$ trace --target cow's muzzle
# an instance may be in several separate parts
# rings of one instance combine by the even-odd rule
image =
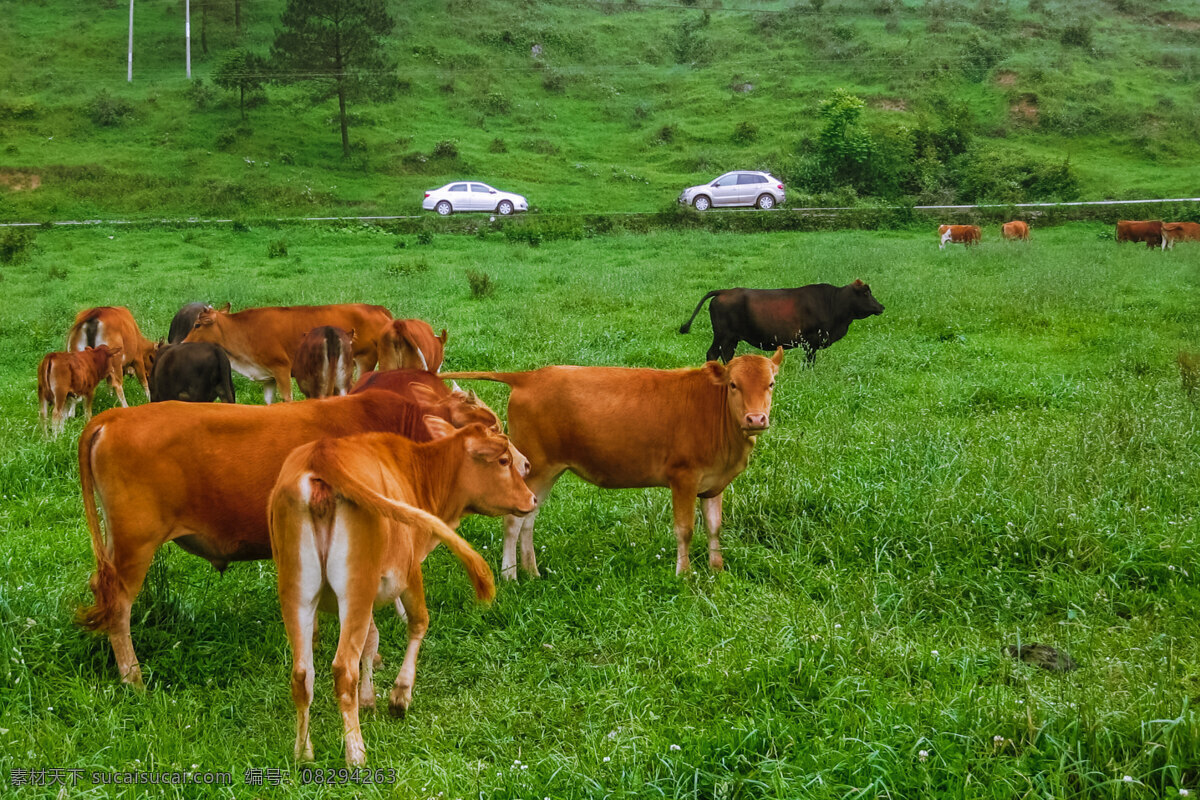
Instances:
[[[761,413],[746,413],[743,418],[742,427],[745,432],[754,433],[765,431],[769,426],[769,417],[767,413],[759,412]]]

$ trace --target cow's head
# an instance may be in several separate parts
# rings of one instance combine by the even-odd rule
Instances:
[[[122,354],[124,348],[120,346],[114,347],[102,344],[94,348],[86,348],[102,356],[103,360],[103,372],[112,374],[118,381],[122,379],[123,361]]]
[[[537,504],[536,497],[526,484],[524,479],[530,472],[529,460],[514,447],[508,437],[481,424],[473,424],[461,429],[455,428],[450,422],[429,414],[424,420],[432,436],[436,439],[455,437],[461,444],[466,454],[455,480],[453,494],[468,512],[493,516],[509,514],[524,515],[533,511]]]
[[[413,382],[409,387],[413,397],[423,406],[449,422],[456,428],[462,428],[477,423],[497,432],[503,432],[503,427],[498,415],[479,398],[473,391],[469,392],[457,389],[446,395],[441,394],[425,384]]]
[[[846,293],[849,298],[849,311],[853,319],[862,319],[874,315],[882,314],[885,307],[874,298],[869,285],[859,280],[857,280],[845,287]]]
[[[714,361],[709,362],[702,368],[713,382],[724,387],[727,394],[728,406],[732,418],[745,434],[752,436],[766,430],[770,423],[770,412],[775,378],[784,359],[783,347],[779,347],[771,358],[755,355],[745,355],[734,358],[726,366]]]
[[[189,342],[210,342],[219,343],[221,338],[219,320],[221,316],[228,315],[229,303],[223,309],[217,309],[209,306],[200,311],[191,330],[184,341]]]

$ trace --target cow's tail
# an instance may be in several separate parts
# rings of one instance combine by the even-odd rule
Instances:
[[[530,373],[522,372],[483,372],[465,371],[463,372],[456,372],[440,373],[438,377],[447,380],[463,379],[468,380],[485,380],[503,383],[513,388],[524,383],[524,378]]]
[[[679,329],[680,334],[687,334],[690,330],[691,325],[697,315],[705,303],[711,298],[722,292],[724,290],[714,290],[705,295],[698,303],[690,318]]]
[[[489,565],[472,547],[441,519],[415,506],[386,497],[365,484],[344,467],[334,449],[319,446],[314,449],[311,464],[313,471],[337,493],[357,504],[366,507],[397,521],[426,529],[447,546],[462,563],[474,588],[477,598],[485,602],[491,602],[495,596],[494,576]]]
[[[96,502],[92,458],[96,442],[103,431],[103,424],[93,422],[84,429],[78,445],[78,459],[83,503],[87,522],[91,535],[92,547],[97,566],[96,571],[89,583],[94,596],[94,604],[88,607],[80,607],[76,614],[76,622],[83,627],[93,630],[109,630],[112,613],[120,585],[111,554],[104,538]]]

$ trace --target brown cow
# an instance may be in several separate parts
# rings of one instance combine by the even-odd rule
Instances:
[[[981,230],[979,226],[971,225],[941,225],[938,230],[939,240],[939,249],[943,249],[947,243],[961,243],[968,247],[974,244],[979,244],[981,240]]]
[[[404,717],[411,703],[418,652],[428,625],[421,562],[438,543],[445,543],[464,565],[480,600],[492,601],[495,591],[491,569],[483,558],[452,530],[467,512],[495,515],[530,512],[537,500],[522,479],[529,464],[504,436],[476,424],[460,431],[438,417],[425,420],[436,440],[420,445],[398,435],[375,433],[313,442],[295,449],[283,464],[268,504],[271,544],[277,565],[281,609],[293,654],[292,694],[297,710],[296,759],[313,759],[308,711],[313,697],[313,630],[317,608],[340,613],[341,631],[333,666],[335,689],[343,715],[347,764],[365,764],[365,750],[359,725],[359,706],[374,707],[373,661],[379,637],[372,621],[372,607],[399,600],[407,614],[408,642],[405,657],[389,699],[391,713]]]
[[[47,434],[47,421],[50,407],[53,407],[53,433],[56,437],[62,431],[66,417],[73,416],[75,406],[81,396],[84,400],[85,420],[91,420],[94,392],[100,382],[106,378],[115,391],[121,387],[121,349],[102,345],[94,348],[89,347],[80,352],[58,352],[46,354],[39,366],[37,387],[42,431]]]
[[[478,397],[473,391],[464,392],[455,385],[453,390],[434,374],[424,370],[406,369],[368,372],[356,384],[349,394],[355,394],[371,389],[383,389],[411,399],[431,409],[447,408],[460,405],[475,408],[477,415],[476,420],[498,431],[503,431],[503,423]],[[485,418],[491,413],[491,419]]]
[[[767,430],[775,378],[785,355],[781,346],[771,359],[756,355],[742,355],[723,365],[712,360],[699,369],[665,370],[596,367],[553,366],[522,373],[463,372],[445,374],[447,378],[474,378],[499,381],[512,387],[508,408],[509,429],[514,445],[531,460],[531,473],[527,481],[541,506],[558,477],[567,469],[589,482],[606,488],[670,487],[672,494],[677,551],[677,575],[690,570],[689,550],[694,524],[695,498],[699,496],[709,533],[709,562],[712,569],[723,569],[719,538],[723,491],[745,468],[757,435]],[[523,520],[512,516],[506,520],[502,578],[516,578],[516,547],[519,539],[523,570],[539,576],[532,540],[536,511]]]
[[[293,358],[292,372],[302,393],[308,398],[320,398],[348,393],[352,384],[354,367],[352,336],[343,329],[330,326],[322,326],[309,331],[302,340]]]
[[[1128,241],[1133,242],[1144,242],[1148,248],[1160,247],[1162,240],[1162,231],[1163,223],[1159,221],[1141,221],[1119,220],[1116,227],[1116,242],[1120,243]]]
[[[86,627],[108,632],[123,681],[141,685],[141,674],[130,636],[130,610],[156,550],[170,540],[223,571],[230,562],[271,558],[265,505],[281,464],[292,449],[322,437],[383,430],[421,440],[430,438],[423,417],[427,412],[444,416],[457,426],[496,419],[491,409],[453,397],[440,408],[430,408],[382,390],[355,395],[272,407],[225,404],[158,403],[101,413],[83,428],[78,451],[83,501],[98,569],[90,581],[96,603],[80,612],[78,621]],[[107,521],[108,541],[104,541],[97,508],[97,493]]]
[[[82,311],[77,315],[67,336],[67,351],[81,351],[88,347],[96,347],[105,343],[112,349],[121,351],[121,374],[134,374],[142,385],[148,401],[150,396],[148,377],[153,365],[157,345],[143,335],[131,312],[126,307],[94,307]],[[122,383],[118,383],[114,388],[121,406],[128,406]]]
[[[438,337],[427,322],[417,319],[397,319],[388,324],[378,338],[379,370],[410,369],[421,369],[436,373],[440,370],[444,357],[444,346],[449,336],[444,328]]]
[[[252,308],[230,314],[228,303],[222,310],[207,308],[199,313],[192,331],[184,341],[207,341],[220,345],[228,353],[233,369],[254,381],[263,382],[266,402],[271,403],[277,389],[283,401],[291,400],[292,359],[304,335],[314,328],[328,325],[354,332],[354,359],[362,372],[372,369],[377,361],[376,342],[379,333],[392,316],[385,307],[362,304]]]
[[[1162,249],[1173,248],[1176,242],[1183,241],[1200,241],[1200,223],[1190,222],[1163,222],[1162,227]]]
[[[1029,240],[1029,225],[1023,221],[1018,220],[1005,223],[1002,226],[1002,234],[1004,239],[1009,240]]]

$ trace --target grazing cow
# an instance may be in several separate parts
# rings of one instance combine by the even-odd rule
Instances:
[[[224,309],[205,309],[199,315],[186,341],[208,341],[222,346],[228,354],[234,370],[255,381],[263,383],[266,402],[271,403],[277,389],[283,401],[291,401],[292,359],[303,337],[314,328],[328,325],[354,332],[354,358],[362,372],[372,369],[377,361],[376,342],[379,333],[392,316],[385,307],[362,304],[253,308],[230,314],[228,303]]]
[[[1027,223],[1018,220],[1005,223],[1002,226],[1002,234],[1004,239],[1009,240],[1029,240],[1029,227]]]
[[[710,308],[714,339],[705,358],[710,361],[720,359],[728,363],[735,353],[738,343],[743,340],[757,348],[770,351],[778,347],[789,349],[800,346],[806,350],[808,363],[813,363],[817,352],[844,337],[852,321],[883,313],[884,307],[874,298],[868,285],[858,280],[840,288],[829,284],[816,284],[790,289],[761,290],[740,288],[712,291],[703,297],[689,319],[680,329],[681,334],[687,334],[693,321],[708,298],[713,298]]]
[[[217,345],[205,342],[189,342],[161,346],[150,374],[150,398],[152,402],[175,400],[189,402],[212,402],[218,398],[227,403],[235,403],[235,390],[232,382],[230,361],[224,350]]]
[[[1148,248],[1152,249],[1161,246],[1163,239],[1163,223],[1159,221],[1139,221],[1119,220],[1116,227],[1116,241],[1120,243],[1128,241],[1133,242],[1144,242]]]
[[[155,357],[156,344],[143,336],[131,312],[126,307],[96,307],[83,310],[75,318],[67,338],[67,351],[77,351],[106,344],[115,351],[120,350],[121,374],[135,374],[149,398],[148,375]],[[121,406],[128,406],[122,383],[118,383],[114,388]]]
[[[967,247],[981,242],[981,230],[979,226],[971,225],[941,225],[938,230],[939,242],[939,249],[943,249],[947,243],[960,243]]]
[[[120,368],[121,350],[104,345],[93,348],[89,347],[80,352],[59,352],[47,354],[40,363],[38,370],[38,394],[42,431],[46,434],[49,409],[53,406],[53,432],[56,437],[62,430],[66,416],[72,416],[79,397],[84,399],[85,419],[91,420],[95,388],[106,378],[115,391],[120,389],[122,377]],[[71,400],[70,409],[66,404]]]
[[[1200,241],[1200,223],[1190,222],[1163,222],[1162,227],[1162,249],[1173,248],[1176,242],[1183,241]]]
[[[343,329],[331,326],[322,326],[309,331],[303,338],[294,355],[292,370],[301,391],[307,398],[319,398],[347,394],[351,387],[354,368],[352,336]]]
[[[541,507],[558,477],[568,469],[589,483],[608,488],[670,487],[677,544],[677,575],[690,570],[689,549],[693,531],[696,500],[699,496],[708,531],[709,565],[714,569],[723,569],[719,540],[723,490],[745,469],[757,435],[768,429],[773,387],[785,354],[781,346],[771,359],[756,355],[743,355],[724,365],[712,360],[699,369],[664,370],[596,367],[552,366],[529,372],[509,373],[479,372],[449,373],[446,377],[494,380],[512,387],[507,419],[513,443],[531,461],[531,471],[527,481]],[[520,540],[522,568],[536,577],[538,573],[532,538],[536,512],[525,518],[509,517],[506,521],[502,577],[516,578],[516,546]]]
[[[184,305],[176,314],[170,325],[167,340],[168,344],[181,344],[193,328],[196,320],[200,313],[210,307],[207,303],[195,302]]]
[[[408,369],[421,369],[436,373],[440,370],[444,357],[444,346],[449,336],[444,328],[438,337],[428,323],[418,319],[398,319],[388,324],[380,335],[378,347],[379,370]]]
[[[458,426],[494,420],[494,411],[452,396],[442,407],[429,408],[379,389],[351,396],[269,407],[231,404],[157,403],[102,413],[83,428],[78,453],[83,502],[98,568],[90,581],[96,603],[78,613],[80,625],[108,633],[123,681],[140,686],[141,674],[130,636],[130,609],[157,549],[170,540],[222,571],[233,561],[271,558],[265,510],[270,490],[289,451],[325,436],[343,436],[372,431],[393,432],[419,441],[430,438],[423,416],[436,413]],[[107,522],[107,543],[100,525],[97,494]]]
[[[493,515],[530,513],[537,500],[522,479],[529,464],[504,436],[476,424],[460,431],[438,417],[426,420],[435,441],[419,445],[399,435],[376,433],[313,442],[295,449],[283,464],[268,504],[271,544],[278,571],[281,610],[293,654],[292,694],[297,710],[296,759],[313,759],[308,720],[314,685],[313,631],[317,607],[340,614],[341,632],[333,665],[335,688],[344,721],[346,760],[351,767],[365,763],[365,749],[359,725],[359,705],[374,708],[373,662],[379,635],[372,621],[374,606],[399,601],[407,614],[408,642],[405,657],[389,699],[390,713],[403,717],[411,704],[418,652],[428,626],[421,562],[438,543],[445,543],[462,563],[480,600],[491,601],[495,594],[492,572],[486,561],[452,529],[467,512]]]

